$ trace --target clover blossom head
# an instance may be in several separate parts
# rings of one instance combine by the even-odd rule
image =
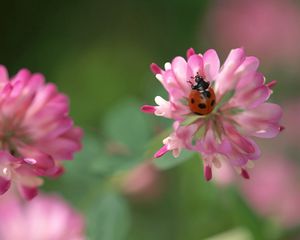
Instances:
[[[22,239],[39,240],[85,240],[85,220],[83,216],[69,205],[65,200],[58,196],[54,195],[47,195],[41,194],[31,201],[23,201],[12,191],[10,191],[0,199],[0,213],[1,217],[0,222],[0,240],[18,240]]]
[[[0,194],[6,193],[13,181],[25,198],[30,199],[37,194],[37,187],[44,183],[40,176],[50,176],[54,177],[60,175],[63,171],[62,160],[69,160],[73,158],[73,154],[81,148],[81,142],[82,132],[80,128],[74,127],[73,120],[68,116],[69,108],[68,97],[57,91],[56,86],[50,83],[46,83],[42,74],[32,74],[26,69],[20,70],[11,80],[5,67],[0,65]]]
[[[252,137],[267,138],[275,137],[282,129],[279,123],[282,115],[282,108],[276,104],[266,102],[272,93],[272,88],[277,82],[273,81],[266,83],[264,75],[258,71],[259,60],[252,56],[246,56],[243,47],[231,51],[221,68],[219,58],[215,50],[209,50],[203,54],[196,54],[192,48],[187,51],[187,60],[182,57],[175,57],[171,63],[166,63],[163,69],[155,64],[150,65],[152,71],[168,93],[168,100],[159,96],[155,97],[156,106],[146,105],[141,108],[142,112],[150,113],[174,120],[173,131],[163,142],[163,146],[154,156],[159,157],[172,150],[174,157],[178,157],[182,148],[201,154],[204,164],[204,174],[206,179],[210,180],[212,176],[212,167],[220,168],[223,161],[226,161],[244,177],[249,178],[248,168],[253,160],[257,160],[260,156],[260,150]],[[197,84],[195,80],[200,75],[209,86],[209,92],[214,94],[214,105],[211,111],[202,113],[201,109],[207,108],[207,104],[213,104],[209,99],[212,95],[207,93],[207,89],[201,88],[194,90]],[[191,96],[198,96],[199,100],[195,101]],[[195,107],[200,109],[195,112]]]

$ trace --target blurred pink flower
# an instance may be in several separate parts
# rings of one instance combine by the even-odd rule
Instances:
[[[19,189],[25,198],[30,199],[34,197],[37,193],[37,187],[42,184],[42,180],[39,176],[57,176],[63,172],[61,160],[73,159],[73,153],[81,148],[80,142],[82,135],[81,129],[73,126],[73,121],[68,115],[69,108],[68,97],[58,92],[54,84],[46,84],[44,78],[41,74],[32,74],[26,69],[22,69],[13,77],[9,79],[8,73],[5,67],[0,65],[0,195],[8,190],[12,181],[16,183]]]
[[[264,216],[270,216],[276,219],[281,224],[286,227],[292,227],[300,223],[300,211],[299,207],[300,197],[300,188],[299,179],[300,181],[299,167],[288,159],[278,154],[274,155],[269,155],[257,164],[256,169],[253,173],[253,180],[241,183],[241,188],[246,200],[258,213]]]
[[[186,149],[200,153],[203,157],[205,178],[210,181],[212,174],[212,166],[221,167],[221,161],[227,160],[244,178],[250,178],[246,169],[249,161],[258,159],[260,155],[260,149],[250,137],[273,138],[280,132],[281,128],[279,124],[282,114],[282,110],[280,106],[270,103],[266,103],[272,92],[271,88],[274,84],[274,80],[266,85],[264,76],[257,71],[259,64],[258,58],[246,56],[244,50],[240,48],[231,51],[223,66],[220,69],[220,61],[217,54],[214,50],[208,50],[203,55],[195,53],[194,49],[189,49],[187,53],[187,61],[181,57],[175,57],[171,63],[166,63],[163,70],[155,64],[151,64],[151,69],[168,93],[170,99],[166,100],[159,96],[154,99],[158,106],[145,105],[140,110],[174,120],[173,131],[163,142],[163,146],[154,156],[160,157],[169,151],[173,152],[174,157],[178,157],[182,149]],[[209,84],[216,96],[216,101],[214,109],[211,113],[204,115],[196,115],[188,105],[194,101],[189,97],[192,90],[191,85],[195,85],[195,76],[200,76]]]
[[[85,240],[84,231],[84,219],[77,213],[65,202],[60,198],[56,196],[43,196],[41,195],[29,202],[23,202],[15,196],[8,193],[6,196],[0,199],[0,240],[21,240],[25,239],[32,240]]]
[[[159,196],[161,192],[162,188],[162,177],[160,171],[152,164],[148,162],[145,162],[135,168],[128,173],[123,182],[122,189],[124,193],[134,199],[141,200],[146,200],[153,199]]]
[[[264,157],[256,165],[251,181],[238,182],[233,170],[234,169],[227,164],[220,169],[216,169],[214,172],[216,184],[222,187],[236,184],[239,188],[246,202],[248,202],[252,209],[260,215],[266,217],[271,218],[284,227],[289,228],[296,226],[300,224],[300,212],[299,208],[300,196],[300,183],[299,185],[300,176],[299,172],[300,168],[289,159],[278,153],[272,153]]]
[[[273,64],[287,67],[288,65],[297,66],[300,59],[300,30],[299,26],[300,18],[300,5],[294,1],[288,0],[243,0],[245,1],[233,0],[224,1],[218,0],[214,5],[208,14],[206,23],[208,31],[208,34],[213,42],[223,49],[229,49],[235,46],[243,46],[252,54],[258,56],[264,60],[265,65],[269,64]]]

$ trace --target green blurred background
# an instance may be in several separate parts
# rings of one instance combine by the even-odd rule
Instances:
[[[144,98],[151,87],[157,87],[149,70],[149,64],[153,61],[162,63],[177,54],[182,54],[190,47],[198,48],[200,44],[196,31],[202,14],[207,6],[206,1],[190,1],[186,2],[178,1],[111,1],[55,1],[51,2],[32,0],[30,1],[3,1],[0,21],[1,37],[0,41],[1,47],[0,61],[8,67],[11,73],[16,72],[19,68],[24,67],[44,73],[49,81],[56,82],[61,90],[70,96],[72,103],[72,114],[79,125],[87,127],[96,126],[103,115],[115,104],[127,98]]]
[[[45,191],[56,191],[62,195],[83,213],[87,219],[87,232],[89,239],[112,240],[202,240],[229,230],[228,234],[215,239],[234,239],[238,240],[259,239],[298,239],[299,228],[294,227],[287,229],[255,213],[242,198],[235,187],[219,188],[213,183],[204,182],[202,174],[202,164],[197,157],[189,155],[186,159],[192,159],[177,167],[163,172],[159,184],[162,189],[156,197],[145,200],[137,200],[123,193],[121,185],[125,175],[136,165],[148,159],[155,150],[152,146],[148,152],[144,154],[152,138],[163,129],[170,126],[170,122],[140,113],[138,107],[145,103],[153,104],[155,96],[165,94],[149,69],[149,64],[155,62],[162,66],[167,61],[178,55],[184,56],[187,49],[193,46],[198,53],[215,47],[223,60],[233,46],[222,46],[222,37],[214,34],[219,31],[216,23],[212,24],[214,7],[221,8],[225,1],[178,1],[156,0],[98,1],[94,0],[84,1],[73,0],[53,1],[29,0],[25,1],[2,1],[0,20],[0,63],[6,65],[12,75],[23,66],[34,72],[42,72],[50,82],[55,82],[60,90],[70,96],[71,114],[77,124],[86,131],[83,151],[76,158],[74,162],[67,163],[67,170],[64,176],[58,180],[46,182]],[[262,62],[261,68],[269,79],[283,78],[285,82],[279,81],[274,98],[276,102],[292,101],[298,97],[299,75],[297,64],[283,68],[267,63]],[[246,52],[250,54],[262,55],[245,46]],[[159,147],[161,143],[157,141],[153,144]],[[228,27],[225,22],[220,28]],[[271,24],[269,28],[277,28]]]

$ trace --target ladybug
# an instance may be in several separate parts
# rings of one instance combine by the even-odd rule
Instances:
[[[191,85],[191,89],[192,89],[189,95],[188,102],[189,107],[192,112],[199,115],[206,115],[212,112],[216,103],[216,97],[213,89],[208,82],[205,81],[203,77],[201,77],[197,72],[197,75],[192,79],[195,79],[195,84],[193,84],[190,80],[189,82]]]

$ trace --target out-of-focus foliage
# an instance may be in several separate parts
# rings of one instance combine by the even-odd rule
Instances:
[[[169,122],[139,113],[139,108],[143,103],[153,101],[152,96],[161,95],[159,84],[149,70],[149,63],[154,62],[162,64],[176,55],[184,55],[186,48],[193,47],[200,51],[211,46],[206,37],[209,26],[204,27],[207,10],[213,8],[214,1],[145,1],[132,0],[114,2],[93,0],[87,1],[46,1],[31,0],[27,1],[6,1],[2,3],[2,12],[0,16],[0,62],[8,67],[11,73],[22,67],[44,73],[48,81],[55,82],[61,90],[71,97],[71,113],[76,123],[85,129],[84,148],[74,159],[66,164],[66,173],[59,179],[47,180],[43,190],[61,194],[80,211],[85,214],[87,221],[87,232],[89,239],[106,240],[194,240],[205,239],[224,232],[232,239],[239,234],[247,239],[296,239],[300,234],[299,228],[295,227],[287,231],[269,219],[260,217],[253,211],[235,186],[222,188],[204,181],[200,157],[185,151],[180,158],[174,160],[170,153],[155,162],[155,166],[163,170],[165,190],[156,198],[146,201],[137,201],[122,192],[122,185],[131,169],[145,161],[149,161],[156,149],[160,147],[164,135],[162,130],[170,128]],[[296,93],[292,79],[287,87],[284,79],[279,79],[272,71],[267,75],[279,81],[279,87],[275,88],[276,100],[289,100],[290,92]],[[228,53],[230,49],[219,49],[221,53]],[[233,229],[245,229],[246,233],[237,231]]]

